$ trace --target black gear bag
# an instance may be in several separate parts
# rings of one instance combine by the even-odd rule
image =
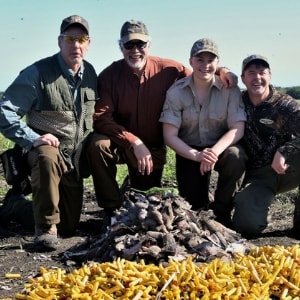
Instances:
[[[19,189],[24,190],[27,185],[29,181],[29,177],[30,171],[29,167],[27,163],[27,156],[21,147],[16,145],[12,148],[7,150],[0,154],[0,158],[2,163],[4,175],[6,182],[11,185],[15,188]]]

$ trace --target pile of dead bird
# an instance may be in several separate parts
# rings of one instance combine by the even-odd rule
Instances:
[[[116,213],[112,225],[107,227],[105,231],[97,236],[71,248],[63,254],[62,260],[81,262],[95,261],[100,262],[112,261],[119,257],[133,261],[143,260],[147,263],[163,263],[170,260],[181,261],[192,255],[195,262],[208,262],[217,257],[223,258],[228,260],[232,259],[235,252],[246,253],[251,248],[246,240],[242,239],[240,234],[224,226],[215,220],[212,210],[192,211],[189,203],[179,196],[175,195],[173,191],[161,189],[155,192],[143,193],[133,190],[126,191],[122,207]]]

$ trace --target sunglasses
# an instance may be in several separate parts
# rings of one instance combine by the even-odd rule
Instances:
[[[61,34],[60,37],[62,37],[64,41],[70,44],[75,42],[78,41],[80,45],[87,43],[89,40],[90,39],[89,36],[75,36],[63,34]]]
[[[147,40],[147,42],[141,41],[133,42],[129,41],[131,42],[123,43],[123,45],[126,50],[130,50],[134,48],[135,47],[137,47],[139,49],[143,49],[147,46],[148,42]]]

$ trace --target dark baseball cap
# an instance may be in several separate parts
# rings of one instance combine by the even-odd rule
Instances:
[[[126,21],[123,25],[121,29],[120,36],[122,42],[125,43],[131,40],[140,40],[146,42],[149,40],[149,34],[146,26],[143,22],[134,20],[129,20],[131,21]]]
[[[61,24],[60,31],[62,33],[66,31],[71,25],[75,25],[76,24],[81,26],[87,33],[89,36],[89,25],[87,21],[83,18],[80,16],[76,15],[72,15],[64,19]]]
[[[255,61],[260,62],[261,62],[269,68],[270,68],[269,63],[267,58],[259,54],[252,54],[244,59],[242,63],[242,75],[245,70],[250,64],[255,63]]]
[[[195,42],[194,43],[191,49],[190,56],[191,57],[197,56],[199,54],[203,52],[209,52],[219,57],[219,53],[217,44],[212,40],[207,38],[204,38],[200,39]]]

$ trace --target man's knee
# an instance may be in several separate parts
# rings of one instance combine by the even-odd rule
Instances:
[[[93,151],[96,149],[99,151],[100,150],[109,149],[111,145],[111,141],[109,137],[105,135],[101,134],[94,133],[90,138],[87,148],[88,152]]]
[[[230,157],[230,158],[235,159],[247,159],[247,157],[246,153],[244,149],[241,145],[237,144],[236,144],[234,145],[233,145],[224,150],[224,153]]]
[[[234,200],[234,211],[232,219],[233,227],[237,232],[247,235],[256,235],[261,233],[267,226],[267,214],[262,207],[256,207],[252,201],[246,197],[243,197],[243,192],[239,192],[236,196]]]
[[[257,235],[259,234],[266,228],[267,224],[262,224],[258,219],[251,217],[250,218],[250,214],[246,215],[238,212],[233,214],[232,222],[234,230],[235,230],[240,233],[246,235]]]
[[[247,155],[242,147],[238,145],[233,145],[225,150],[222,155],[221,157],[220,164],[217,165],[217,169],[221,168],[226,172],[230,172],[232,176],[233,175],[235,175],[232,173],[239,174],[237,175],[243,174],[246,168]]]
[[[60,154],[59,149],[55,147],[47,145],[43,145],[36,148],[28,153],[28,162],[30,167],[32,168],[37,167],[40,169],[50,170],[54,170],[55,169],[54,165],[59,166],[63,173],[67,171],[67,167],[61,155]]]
[[[111,141],[107,136],[99,134],[93,134],[90,139],[87,146],[86,151],[86,158],[90,168],[92,170],[92,174],[93,174],[93,170],[95,171],[98,167],[99,169],[99,164],[105,167],[115,161],[115,156],[112,150],[111,145]]]

